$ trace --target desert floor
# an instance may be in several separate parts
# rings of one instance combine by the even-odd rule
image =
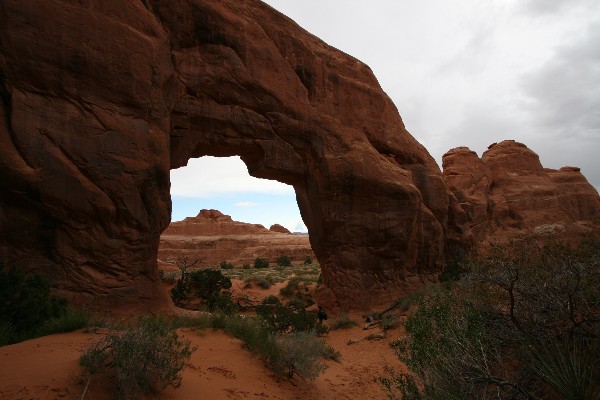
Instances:
[[[376,377],[385,375],[384,366],[390,366],[400,371],[403,367],[390,348],[390,342],[402,335],[400,328],[388,332],[387,337],[381,340],[365,340],[366,335],[379,332],[376,327],[367,331],[362,329],[363,323],[359,314],[349,314],[351,318],[358,322],[360,326],[342,330],[333,330],[324,336],[325,341],[342,354],[340,362],[328,360],[325,372],[313,381],[305,381],[297,377],[292,380],[276,378],[264,365],[260,359],[242,348],[242,342],[220,331],[181,329],[180,334],[191,341],[197,349],[185,367],[181,387],[176,389],[170,388],[159,394],[147,397],[149,399],[214,399],[387,399],[386,394]],[[102,337],[102,332],[80,331],[44,337],[0,348],[0,399],[6,400],[53,399],[81,399],[86,383],[81,377],[78,361],[82,350]],[[111,399],[110,384],[95,377],[90,384],[84,399],[95,400],[107,400]],[[267,291],[251,290],[248,294],[251,299],[278,291],[279,284]],[[360,340],[349,346],[348,340]],[[330,315],[329,322],[334,319],[336,315]]]

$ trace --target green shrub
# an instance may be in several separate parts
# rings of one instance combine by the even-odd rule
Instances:
[[[51,295],[51,285],[45,278],[38,274],[26,275],[18,269],[12,268],[6,271],[0,263],[0,345],[7,345],[31,338],[57,332],[64,332],[72,329],[77,329],[85,325],[89,316],[74,324],[72,320],[76,315],[82,316],[81,312],[68,308],[66,299]]]
[[[68,307],[63,314],[47,321],[43,324],[37,332],[37,336],[42,336],[72,331],[83,328],[89,325],[91,318],[91,313],[87,311]]]
[[[313,263],[313,261],[312,257],[308,256],[307,256],[304,261],[304,265],[309,265]]]
[[[269,267],[269,263],[268,259],[262,258],[256,258],[254,262],[254,268],[258,269],[263,268],[267,268]]]
[[[263,319],[268,329],[273,333],[302,332],[311,332],[324,333],[320,331],[318,332],[318,327],[316,315],[308,312],[303,308],[296,310],[285,306],[278,300],[274,303],[267,303],[265,299],[256,309],[257,315]],[[270,299],[269,301],[275,301]]]
[[[201,269],[188,273],[182,274],[182,276],[171,290],[171,296],[176,305],[183,307],[193,296],[202,299],[204,303],[208,305],[209,309],[214,309],[215,304],[219,304],[227,310],[231,310],[229,306],[221,293],[222,290],[231,288],[232,284],[230,279],[223,275],[221,271],[213,269]]]
[[[289,334],[277,336],[275,341],[279,349],[277,358],[270,361],[274,370],[286,375],[288,378],[292,378],[295,373],[305,379],[314,379],[324,371],[326,366],[320,359],[324,347],[324,343],[309,332],[294,332]]]
[[[600,245],[587,243],[575,249],[561,243],[537,241],[533,238],[519,238],[507,244],[494,245],[484,257],[469,263],[470,269],[456,281],[451,281],[423,297],[405,324],[406,338],[392,342],[393,349],[412,371],[408,374],[396,374],[381,381],[389,390],[390,398],[429,399],[522,399],[537,398],[600,399],[600,340],[600,303],[598,293],[600,278]]]
[[[170,291],[170,295],[175,305],[179,306],[183,306],[189,298],[190,287],[189,284],[189,279],[178,279],[175,285]]]
[[[330,330],[333,330],[346,329],[358,326],[357,322],[351,319],[344,313],[341,313],[336,320],[332,321],[329,327]]]
[[[235,304],[229,295],[220,293],[216,293],[208,297],[207,302],[208,308],[210,312],[220,311],[228,315],[236,313],[239,311],[239,307]]]
[[[286,255],[281,255],[283,256],[278,257],[276,261],[278,266],[283,267],[288,267],[292,265],[292,262],[290,257]]]
[[[336,361],[340,362],[341,358],[341,352],[337,351],[331,346],[324,343],[323,342],[323,346],[321,349],[321,356],[324,358]]]
[[[159,275],[162,281],[168,284],[175,284],[177,281],[177,272],[165,272],[163,269],[159,270]]]
[[[282,296],[289,297],[293,296],[295,293],[301,289],[300,285],[302,281],[301,278],[297,277],[293,277],[288,281],[284,287],[280,289],[280,293]]]
[[[252,277],[248,278],[244,281],[245,283],[244,288],[251,288],[254,283],[263,289],[267,289],[271,287],[274,283],[274,279],[270,276],[266,276],[264,277]]]
[[[244,263],[242,266],[242,269],[250,269],[251,267],[252,266],[248,263]]]
[[[176,388],[181,384],[181,372],[185,363],[191,357],[190,341],[181,341],[171,325],[161,318],[145,318],[140,320],[139,326],[126,331],[109,334],[94,345],[84,351],[80,358],[80,364],[85,374],[91,377],[97,374],[107,374],[113,369],[112,379],[116,398],[121,399],[134,399],[148,393],[157,393],[165,389],[169,385]]]
[[[233,269],[234,267],[234,265],[233,264],[226,261],[222,261],[220,264],[220,268],[223,269],[227,270],[228,269]]]

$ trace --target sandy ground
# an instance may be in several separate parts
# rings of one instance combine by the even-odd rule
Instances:
[[[399,329],[390,331],[385,339],[377,341],[363,340],[368,334],[381,332],[376,328],[365,331],[359,314],[349,316],[359,323],[359,327],[332,331],[323,337],[326,342],[342,354],[340,362],[326,360],[327,370],[313,381],[305,381],[297,377],[292,380],[276,378],[259,358],[243,349],[241,341],[222,332],[209,329],[202,331],[183,329],[178,331],[197,348],[184,368],[181,388],[170,389],[146,399],[192,400],[197,399],[263,399],[282,400],[293,399],[314,400],[387,399],[382,386],[376,381],[376,377],[384,375],[384,366],[388,365],[398,370],[404,368],[394,354],[389,344],[403,332]],[[70,400],[81,399],[86,383],[82,378],[78,362],[81,351],[103,337],[103,333],[81,331],[39,338],[0,348],[0,400],[42,400],[59,399]],[[284,283],[277,284],[266,290],[257,287],[243,288],[242,282],[234,282],[232,298],[242,294],[255,303],[270,294],[277,294]],[[84,398],[90,400],[111,400],[110,383],[94,376]],[[329,323],[337,317],[330,312]],[[347,345],[348,341],[358,339],[357,343]]]
[[[360,339],[373,332],[356,327],[348,330],[331,331],[324,339],[342,354],[341,362],[327,360],[328,369],[314,381],[276,379],[259,358],[241,348],[241,341],[218,331],[208,330],[196,332],[185,328],[179,332],[197,348],[184,369],[182,386],[177,389],[168,388],[165,392],[147,398],[154,399],[283,399],[387,399],[375,377],[383,374],[383,365],[389,365],[399,369],[403,368],[389,347],[389,342],[398,335],[391,333],[386,339],[379,341],[363,341],[347,346],[348,339]],[[81,350],[101,338],[101,334],[78,331],[35,339],[13,345],[0,348],[0,398],[5,400],[80,399],[86,383],[81,379],[78,361]],[[92,400],[110,400],[110,383],[94,378],[84,398]]]

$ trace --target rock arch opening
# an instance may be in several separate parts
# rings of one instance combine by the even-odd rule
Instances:
[[[158,253],[159,269],[173,269],[177,260],[183,259],[196,262],[201,267],[218,267],[222,261],[240,268],[244,265],[253,265],[255,258],[268,259],[272,264],[281,256],[288,256],[294,264],[302,264],[308,257],[315,259],[307,234],[298,226],[304,226],[297,206],[294,188],[279,182],[251,177],[248,173],[245,165],[239,157],[206,157],[191,159],[186,166],[171,171],[172,222],[162,235]]]

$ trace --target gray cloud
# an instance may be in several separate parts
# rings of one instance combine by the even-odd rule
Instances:
[[[596,0],[525,0],[520,3],[521,10],[532,15],[545,16],[555,15],[572,9],[581,6],[592,4]]]
[[[581,162],[585,174],[593,185],[600,189],[600,178],[597,165],[581,156],[581,149],[585,149],[584,154],[593,148],[596,153],[600,147],[600,23],[593,23],[588,26],[577,41],[557,47],[554,56],[538,68],[527,73],[520,79],[520,86],[525,96],[524,111],[528,113],[529,122],[532,128],[544,133],[547,143],[560,144],[561,152],[572,150],[577,156],[573,157],[573,163]],[[589,154],[591,160],[596,160],[597,156]]]
[[[600,24],[592,24],[587,31],[585,36],[578,42],[562,46],[557,49],[555,56],[538,69],[530,72],[521,78],[521,84],[524,94],[528,96],[530,102],[527,106],[532,115],[533,123],[543,127],[551,129],[562,134],[581,136],[599,136],[600,126]]]

